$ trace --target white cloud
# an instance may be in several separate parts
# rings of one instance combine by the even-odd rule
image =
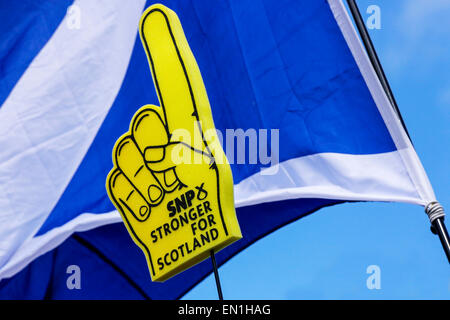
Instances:
[[[391,1],[387,1],[381,6],[382,12],[382,19],[395,19],[395,23],[384,24],[383,32],[392,33],[396,41],[389,44],[384,50],[384,57],[387,65],[394,72],[399,71],[404,72],[404,68],[410,67],[412,63],[420,58],[420,64],[414,66],[425,73],[436,67],[436,61],[449,61],[450,53],[450,0],[405,0],[400,3],[396,2],[398,6],[395,14],[383,15],[383,11],[393,8]],[[394,28],[392,31],[387,28]]]
[[[450,0],[407,0],[409,1],[404,1],[401,12],[399,14],[399,23],[404,34],[411,39],[417,39],[426,36],[430,33],[437,34],[450,34]]]

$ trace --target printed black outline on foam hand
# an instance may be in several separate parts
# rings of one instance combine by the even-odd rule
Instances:
[[[120,212],[135,240],[140,243],[141,247],[147,254],[148,259],[152,275],[155,275],[152,258],[148,247],[137,234],[128,218],[125,208],[129,211],[138,222],[145,222],[151,215],[152,207],[158,207],[164,199],[165,195],[188,186],[180,180],[176,171],[178,166],[173,166],[161,171],[156,171],[151,168],[152,164],[157,164],[162,162],[169,156],[173,156],[167,154],[167,148],[172,145],[179,144],[210,159],[209,170],[214,170],[217,189],[218,208],[224,231],[226,236],[229,234],[224,220],[221,203],[219,179],[219,171],[214,156],[209,147],[203,132],[191,83],[182,57],[177,43],[173,34],[169,20],[165,12],[158,8],[152,8],[142,19],[140,26],[140,31],[149,62],[161,107],[155,107],[164,114],[164,121],[159,112],[151,107],[142,107],[134,117],[132,125],[129,132],[118,140],[115,154],[113,155],[115,159],[115,166],[111,171],[107,185],[109,193],[114,203]],[[190,116],[195,117],[198,129],[202,138],[202,142],[206,152],[197,149],[181,141],[171,141],[172,135],[170,131],[168,118],[164,101],[158,81],[153,60],[143,28],[148,17],[155,12],[162,14],[165,20],[174,47],[176,51],[179,62],[182,67],[185,79],[188,86],[193,110]],[[134,173],[134,179],[145,168],[149,171],[158,185],[150,184],[147,191],[150,200],[152,201],[149,190],[152,186],[159,189],[161,193],[155,201],[149,203],[139,190],[120,168],[118,160],[118,156],[123,147],[122,143],[127,139],[131,140],[141,155],[144,163]],[[146,147],[143,151],[140,149],[136,140],[133,134],[133,127],[138,126],[145,117],[139,118],[142,112],[154,112],[163,125],[168,141],[166,144]],[[141,206],[138,213],[134,212],[122,198],[117,199],[113,191],[117,179],[119,175],[123,175],[133,189],[126,198],[127,201],[135,190],[145,202],[147,207]],[[163,154],[161,159],[156,161],[148,161],[145,158],[145,152],[150,148],[159,148],[163,150]],[[166,182],[166,174],[172,170],[176,180],[168,186]],[[163,186],[158,175],[163,174]],[[197,189],[203,187],[203,184],[199,186],[191,186]],[[170,188],[177,183],[179,184],[174,188]]]

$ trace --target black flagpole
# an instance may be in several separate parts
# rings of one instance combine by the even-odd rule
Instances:
[[[223,296],[221,286],[218,270],[215,257],[214,250],[211,250],[210,253],[214,274],[215,276],[216,286],[218,294],[219,300],[223,300]]]
[[[392,106],[400,120],[402,125],[410,140],[411,140],[405,124],[385,74],[378,57],[373,44],[355,0],[346,0],[366,50],[373,67]],[[426,206],[425,211],[429,217],[431,224],[431,230],[434,234],[438,234],[445,253],[450,264],[450,240],[444,221],[444,211],[441,205],[435,201]]]
[[[367,30],[363,19],[361,15],[355,0],[347,0],[347,2],[357,27],[370,60],[372,64],[386,94],[392,106],[400,120],[404,129],[408,136],[410,139],[410,137],[403,119],[400,112],[396,101],[378,57],[371,39]]]

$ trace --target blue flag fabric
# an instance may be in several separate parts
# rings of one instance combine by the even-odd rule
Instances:
[[[106,193],[105,178],[112,166],[111,153],[115,141],[127,129],[132,116],[141,105],[158,103],[143,48],[137,36],[137,27],[142,10],[156,2],[140,0],[125,4],[118,0],[90,1],[73,1],[9,2],[0,3],[0,62],[2,67],[0,93],[0,280],[0,298],[66,299],[79,298],[127,298],[174,299],[180,297],[211,272],[211,264],[205,261],[163,283],[151,283],[143,253],[133,243]],[[217,129],[224,133],[229,129],[256,130],[277,130],[278,135],[269,137],[268,143],[279,141],[276,162],[247,164],[232,163],[237,213],[244,238],[216,254],[219,265],[267,234],[318,209],[346,201],[398,201],[425,205],[434,199],[434,194],[418,158],[376,77],[341,1],[275,0],[167,0],[159,1],[177,13],[203,76]],[[68,265],[78,265],[83,272],[83,290],[68,290],[66,269]]]

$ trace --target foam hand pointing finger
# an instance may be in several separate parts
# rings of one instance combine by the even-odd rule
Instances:
[[[121,214],[131,236],[145,254],[153,281],[163,281],[208,257],[210,250],[219,250],[242,237],[234,210],[233,185],[231,170],[221,148],[211,146],[211,141],[217,141],[210,106],[200,72],[186,39],[179,20],[175,13],[162,5],[152,5],[142,16],[139,29],[142,42],[147,55],[156,90],[160,101],[160,106],[146,105],[137,111],[131,122],[129,131],[118,140],[113,151],[114,167],[108,176],[106,185],[110,198]]]

